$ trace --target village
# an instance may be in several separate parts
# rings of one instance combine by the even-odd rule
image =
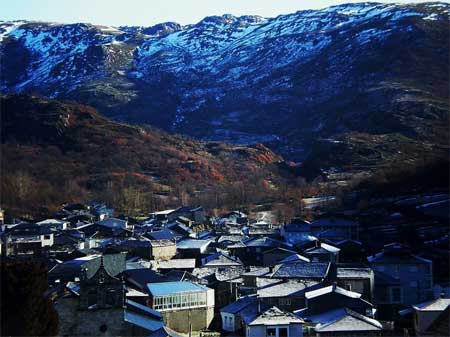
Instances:
[[[140,219],[115,215],[115,210],[100,201],[86,204],[67,204],[52,218],[36,222],[4,221],[2,210],[1,259],[19,260],[31,259],[44,263],[48,271],[48,295],[59,316],[59,336],[82,335],[172,336],[244,336],[248,337],[347,336],[368,336],[447,335],[450,309],[450,288],[448,277],[448,227],[438,225],[430,214],[419,220],[418,232],[422,243],[412,246],[395,240],[401,226],[402,212],[389,213],[390,223],[378,213],[379,225],[368,228],[364,221],[360,223],[352,211],[324,214],[310,221],[295,216],[287,223],[276,223],[267,211],[251,216],[240,209],[216,216],[208,215],[202,206],[186,206],[154,212]],[[448,204],[448,195],[435,195],[394,201],[400,205],[408,205],[420,211]],[[426,241],[424,235],[435,237]]]

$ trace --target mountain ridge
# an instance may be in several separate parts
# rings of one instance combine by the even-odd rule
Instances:
[[[7,93],[22,92],[36,92],[49,97],[72,100],[94,106],[104,115],[132,123],[148,123],[171,132],[180,133],[206,140],[221,140],[240,144],[263,143],[290,159],[306,161],[313,156],[314,143],[319,139],[337,139],[353,132],[369,135],[400,134],[411,139],[411,143],[443,139],[447,133],[443,125],[448,119],[448,76],[449,4],[436,2],[404,5],[369,3],[339,5],[318,10],[308,10],[266,19],[249,16],[236,17],[227,15],[208,17],[195,24],[183,26],[173,23],[165,23],[149,27],[114,28],[84,24],[62,25],[31,23],[12,28],[2,35],[1,58],[4,68],[0,91]],[[429,137],[434,129],[422,127],[431,123],[445,132]]]

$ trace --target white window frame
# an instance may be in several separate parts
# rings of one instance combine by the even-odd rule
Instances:
[[[280,337],[280,335],[279,330],[285,328],[287,331],[287,337],[290,337],[289,330],[289,325],[281,325],[279,326],[266,326],[266,336],[268,337],[267,332],[268,329],[275,329],[275,333],[276,332],[274,337]]]

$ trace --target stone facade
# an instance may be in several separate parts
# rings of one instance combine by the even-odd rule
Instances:
[[[95,335],[104,336],[133,335],[132,327],[124,321],[124,289],[122,280],[112,276],[108,273],[104,266],[102,256],[99,268],[92,277],[88,278],[86,269],[83,274],[83,278],[80,283],[79,296],[74,295],[66,297],[61,297],[56,301],[55,306],[59,316],[60,326],[59,336],[91,336]]]
[[[175,256],[177,252],[175,243],[169,240],[152,240],[150,244],[150,248],[151,252],[150,254],[152,259],[157,260],[169,260]]]
[[[170,328],[178,332],[184,333],[188,333],[190,329],[190,325],[192,325],[192,331],[198,331],[203,330],[208,328],[212,321],[214,317],[214,307],[208,307],[204,308],[197,308],[181,310],[170,311],[166,311],[162,312],[163,317],[165,325]]]
[[[80,309],[80,302],[78,298],[69,298],[71,297],[58,299],[54,306],[59,316],[59,336],[107,336],[130,335],[130,328],[124,320],[124,308],[115,308],[92,310],[84,310]]]

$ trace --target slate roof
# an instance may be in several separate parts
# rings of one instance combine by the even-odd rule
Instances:
[[[202,266],[205,267],[227,266],[241,266],[242,262],[236,257],[227,255],[221,252],[217,252],[202,259]]]
[[[261,325],[279,325],[297,323],[304,323],[304,321],[298,317],[291,313],[283,311],[276,307],[272,307],[261,314],[254,320],[248,326]]]
[[[329,332],[327,333],[336,332],[347,332],[355,331],[353,332],[374,331],[382,331],[382,324],[376,320],[365,316],[346,308],[339,308],[316,315],[305,317],[300,312],[299,315],[308,321],[316,323],[315,330],[317,332]]]
[[[265,252],[264,253],[264,254],[279,253],[283,253],[296,254],[296,252],[290,249],[288,249],[280,247],[276,247],[276,248],[271,249]]]
[[[243,235],[223,235],[219,237],[218,242],[221,243],[225,241],[234,242],[238,242],[245,239]]]
[[[146,289],[146,285],[149,283],[163,282],[167,280],[165,277],[148,268],[143,268],[139,269],[129,269],[124,272],[125,277],[127,281],[137,286],[141,289]]]
[[[339,241],[335,243],[338,247],[339,246],[345,245],[350,243],[361,246],[364,245],[359,241],[351,239],[345,239],[340,241]]]
[[[328,273],[330,267],[330,263],[318,262],[313,262],[309,263],[288,263],[275,266],[275,270],[271,277],[280,278],[304,278],[306,279],[311,278],[322,279],[326,277]]]
[[[386,245],[382,251],[372,256],[368,257],[368,261],[371,263],[382,264],[431,264],[431,261],[412,254],[409,249],[405,246],[401,244],[397,243],[391,243],[393,244]]]
[[[97,222],[98,224],[111,228],[120,228],[125,229],[128,221],[116,218],[108,218]]]
[[[303,252],[309,255],[326,254],[334,253],[333,254],[339,253],[340,249],[331,245],[325,244],[327,243],[320,242],[319,246],[317,247],[312,247],[308,249],[307,249]]]
[[[126,306],[128,310],[132,310],[139,313],[145,314],[153,318],[162,320],[162,315],[160,312],[149,307],[136,302],[129,299],[127,299],[126,302]]]
[[[173,240],[176,238],[178,238],[182,236],[178,234],[171,230],[167,228],[163,228],[162,230],[156,231],[147,232],[144,236],[152,240]]]
[[[156,265],[159,269],[194,269],[195,267],[196,261],[193,257],[192,259],[173,259],[165,261],[158,261]]]
[[[309,299],[321,296],[330,293],[337,293],[343,295],[347,297],[356,298],[360,298],[362,294],[354,292],[353,292],[337,286],[334,284],[335,285],[331,285],[307,292],[306,292],[305,296],[308,300]]]
[[[140,327],[150,331],[154,331],[159,329],[164,326],[164,322],[161,320],[156,319],[140,314],[131,311],[125,310],[124,315],[124,320],[129,323]]]
[[[285,264],[285,263],[289,263],[306,262],[304,263],[310,262],[310,259],[299,254],[294,254],[287,257],[280,261],[280,263]]]
[[[183,337],[183,336],[170,329],[165,326],[163,326],[163,327],[155,331],[146,336],[149,337]]]
[[[243,244],[247,247],[272,247],[274,248],[283,246],[285,247],[289,246],[289,245],[281,241],[277,240],[267,237],[261,237],[257,238],[251,238],[244,241]]]
[[[299,295],[303,292],[315,285],[320,284],[316,281],[309,281],[289,280],[289,281],[272,284],[258,289],[257,293],[260,298],[284,297],[288,297],[295,294]]]
[[[245,276],[262,276],[266,275],[270,273],[270,268],[268,267],[257,267],[252,270],[248,271],[243,274]]]
[[[439,298],[433,300],[414,305],[413,306],[414,309],[418,311],[443,311],[447,309],[450,305],[450,298]]]
[[[184,240],[177,242],[177,249],[203,249],[207,247],[211,242],[210,240],[201,240],[191,239],[188,239]]]
[[[23,222],[19,224],[9,228],[5,230],[5,234],[10,235],[19,236],[42,235],[54,233],[50,229],[45,226],[41,226],[34,223],[31,223]]]
[[[202,284],[205,283],[204,280],[201,279],[189,272],[181,270],[172,270],[170,271],[164,275],[169,281],[189,281]]]
[[[346,279],[363,278],[371,278],[373,274],[373,272],[371,268],[367,267],[340,267],[338,264],[337,271],[337,278],[339,279],[343,279],[348,278]]]
[[[72,279],[80,276],[83,269],[86,269],[86,277],[89,279],[96,273],[100,266],[101,260],[101,254],[96,254],[94,255],[90,255],[67,261],[61,264],[57,265],[49,272],[49,276],[56,278],[60,277],[64,279]],[[116,276],[125,270],[125,254],[103,254],[103,261],[104,267],[108,274],[112,276]]]
[[[252,303],[254,303],[257,301],[257,297],[254,295],[247,295],[249,296],[244,296],[238,299],[234,302],[220,309],[221,312],[232,313],[230,314],[235,314],[239,312]]]
[[[169,229],[184,236],[187,236],[195,232],[193,231],[194,230],[180,222],[176,221],[176,222],[167,225],[167,226]]]

